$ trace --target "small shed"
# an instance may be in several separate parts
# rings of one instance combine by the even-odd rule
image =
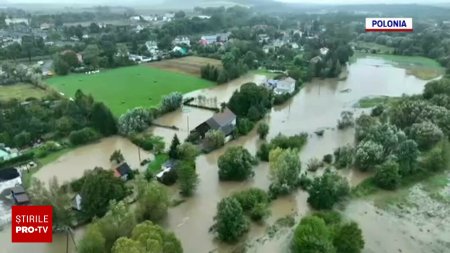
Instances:
[[[119,178],[120,178],[125,181],[131,179],[132,171],[129,165],[125,162],[124,162],[114,169],[114,175]]]
[[[24,205],[30,203],[30,199],[22,185],[17,185],[11,189],[11,193],[16,205]]]

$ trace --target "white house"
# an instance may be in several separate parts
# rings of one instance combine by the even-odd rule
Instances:
[[[29,25],[29,20],[25,18],[7,18],[4,20],[6,25],[8,26],[16,24],[24,24]]]
[[[180,45],[185,44],[189,46],[191,42],[189,38],[185,36],[179,36],[175,38],[172,43],[174,44],[172,45]]]
[[[296,82],[293,78],[289,77],[286,78],[281,80],[276,80],[270,79],[272,80],[267,80],[264,84],[266,88],[273,90],[276,95],[288,94],[292,94],[295,90],[295,86]]]
[[[145,44],[148,51],[149,52],[152,54],[157,54],[159,50],[158,45],[157,47],[157,42],[155,41],[147,41]]]
[[[329,51],[329,49],[325,47],[321,47],[323,48],[320,48],[320,54],[323,55],[327,55],[327,54]]]
[[[289,77],[288,78],[278,81],[278,82],[274,90],[274,93],[278,95],[287,94],[292,94],[295,90],[295,85],[296,81],[293,78]]]

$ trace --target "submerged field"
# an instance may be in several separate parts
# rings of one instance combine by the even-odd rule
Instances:
[[[214,83],[192,76],[168,71],[141,65],[137,66],[127,67],[104,71],[100,73],[91,75],[83,74],[76,74],[51,78],[47,80],[47,83],[63,93],[68,97],[73,97],[76,91],[80,89],[85,93],[93,95],[96,100],[104,102],[117,117],[129,109],[140,106],[147,107],[158,106],[163,96],[175,91],[183,93],[212,86]]]
[[[380,58],[386,61],[390,62],[395,66],[406,69],[406,73],[414,76],[423,80],[430,80],[438,77],[444,74],[445,70],[438,62],[432,59],[424,57],[418,56],[409,56],[386,54],[376,54],[354,53],[353,60],[357,58],[371,57],[372,58]]]
[[[200,76],[202,67],[207,65],[211,65],[216,66],[220,68],[222,65],[221,61],[219,60],[208,58],[193,56],[189,56],[187,57],[179,58],[149,63],[148,66],[174,72],[192,75]]]

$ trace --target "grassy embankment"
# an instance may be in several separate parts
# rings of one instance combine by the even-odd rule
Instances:
[[[399,188],[394,191],[389,191],[383,190],[376,186],[372,177],[365,180],[357,186],[352,189],[352,196],[357,198],[373,196],[375,205],[381,208],[385,208],[393,204],[413,205],[415,203],[409,203],[407,200],[409,193],[412,187],[419,184],[428,195],[430,198],[439,202],[450,204],[450,197],[442,195],[442,190],[449,186],[450,182],[450,163],[445,170],[436,172],[423,170],[419,170],[417,173],[403,178]],[[447,144],[447,153],[450,157],[450,148]],[[426,156],[427,152],[421,155]]]
[[[439,77],[445,73],[445,69],[436,61],[432,59],[424,57],[418,56],[406,56],[402,55],[382,54],[373,54],[357,52],[353,56],[351,61],[354,61],[358,58],[370,57],[375,58],[380,58],[391,63],[395,66],[406,69],[407,74],[412,75],[420,79],[425,80],[430,80]]]
[[[17,84],[1,86],[0,87],[0,101],[6,101],[10,99],[17,99],[20,101],[26,100],[28,98],[35,98],[39,99],[45,96],[50,94],[50,92],[36,87],[30,84],[23,83],[19,83]]]
[[[212,82],[190,75],[183,74],[150,67],[143,65],[108,70],[106,70],[100,73],[91,75],[83,74],[74,74],[66,76],[61,76],[48,79],[47,83],[65,94],[66,96],[73,97],[77,89],[81,89],[85,94],[92,94],[95,100],[104,102],[117,117],[129,109],[140,106],[145,107],[159,106],[163,96],[175,91],[186,93],[195,90],[209,87],[215,85]]]

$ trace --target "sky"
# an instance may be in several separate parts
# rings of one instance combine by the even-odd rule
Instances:
[[[309,3],[332,4],[363,4],[386,3],[404,4],[411,3],[420,3],[424,4],[437,3],[450,3],[450,0],[429,0],[425,2],[422,0],[394,0],[396,1],[388,0],[331,0],[275,0],[280,2],[301,3]],[[113,0],[94,0],[96,1],[88,0],[26,0],[0,0],[0,6],[2,2],[4,2],[12,4],[17,3],[42,3],[71,4],[75,3],[82,4],[90,4],[94,2],[97,4],[104,4],[108,3],[115,4],[119,2]],[[165,1],[163,0],[124,0],[120,1],[123,4],[132,3],[159,4]],[[166,0],[169,2],[171,0]]]

